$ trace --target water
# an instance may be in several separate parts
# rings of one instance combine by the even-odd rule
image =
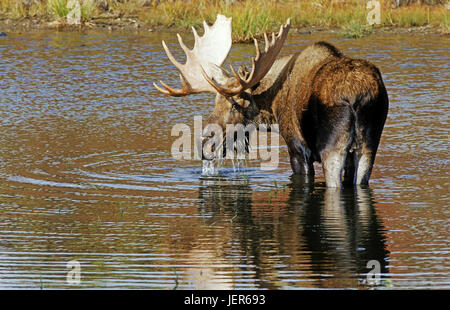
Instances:
[[[213,95],[202,94],[181,98],[166,97],[152,88],[152,82],[162,80],[177,86],[178,73],[168,62],[160,43],[163,38],[177,57],[183,58],[174,34],[133,34],[97,32],[76,33],[31,31],[26,33],[10,33],[0,41],[0,288],[116,288],[198,289],[258,288],[277,289],[300,288],[367,288],[368,261],[378,260],[381,276],[379,288],[450,288],[449,200],[449,38],[440,36],[387,34],[355,40],[340,39],[330,34],[290,35],[282,54],[293,53],[318,40],[329,40],[349,55],[370,60],[381,68],[389,94],[391,105],[369,189],[347,189],[340,191],[326,189],[319,164],[315,184],[305,184],[291,176],[286,146],[280,147],[280,164],[275,171],[261,171],[259,161],[250,161],[236,170],[231,163],[223,163],[219,176],[202,177],[202,163],[194,160],[176,160],[171,157],[171,127],[182,122],[193,128],[193,115],[207,115],[212,109]],[[235,45],[229,57],[230,64],[248,63],[253,52],[253,45]],[[81,266],[81,283],[67,283],[67,262],[77,260]]]

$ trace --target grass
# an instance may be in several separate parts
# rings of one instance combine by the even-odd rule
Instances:
[[[94,0],[84,0],[81,5],[81,16],[82,20],[88,21],[93,17],[97,15],[98,13],[97,14],[98,9]]]
[[[192,26],[201,29],[203,20],[213,23],[218,13],[233,17],[233,36],[235,41],[246,41],[265,32],[277,31],[282,23],[291,18],[292,27],[341,28],[344,36],[357,38],[371,33],[374,28],[369,26],[366,19],[370,9],[366,8],[366,1],[356,0],[315,0],[311,1],[275,0],[240,0],[228,5],[226,0],[193,0],[189,1],[177,0],[144,1],[140,0],[106,0],[102,1],[86,0],[76,0],[80,2],[81,12],[81,21],[86,22],[94,22],[100,19],[133,19],[141,25],[152,27],[172,28],[186,30]],[[448,33],[449,28],[448,15],[449,10],[443,5],[412,5],[393,8],[391,0],[380,0],[380,8],[381,24],[374,27],[406,27],[427,26],[435,27],[443,32]],[[32,18],[46,21],[63,20],[69,12],[67,8],[68,0],[45,0],[35,1],[27,7],[20,0],[0,0],[0,17],[14,19]],[[260,9],[263,4],[265,9]]]
[[[52,16],[58,18],[65,18],[69,13],[72,9],[76,7],[76,1],[64,0],[47,0],[47,12]],[[96,4],[95,0],[78,0],[80,11],[80,16],[82,21],[88,21],[99,13],[99,9]]]
[[[67,7],[67,0],[48,0],[47,5],[47,6],[49,13],[56,17],[61,18],[66,17],[69,11]]]
[[[373,26],[367,24],[351,21],[343,26],[342,28],[341,35],[348,38],[352,38],[355,39],[363,37],[368,35],[372,33],[373,31]]]

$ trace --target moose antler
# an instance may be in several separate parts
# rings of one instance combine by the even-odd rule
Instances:
[[[269,42],[266,34],[264,34],[265,42],[265,48],[263,52],[260,51],[257,40],[255,38],[254,40],[256,51],[256,57],[252,58],[252,70],[249,76],[245,79],[238,75],[233,68],[231,64],[230,66],[231,70],[237,82],[231,87],[224,87],[219,85],[211,78],[210,78],[205,70],[201,70],[203,76],[215,90],[224,96],[229,97],[239,94],[257,84],[269,71],[277,57],[283,45],[288,33],[290,26],[290,19],[288,19],[285,25],[280,27],[280,30],[277,36],[273,33],[271,42]]]
[[[153,84],[156,89],[165,94],[173,96],[183,96],[195,93],[204,92],[215,92],[215,88],[208,81],[203,78],[203,72],[215,76],[222,76],[226,73],[220,67],[226,58],[231,48],[232,42],[231,32],[232,28],[231,19],[219,14],[214,25],[208,26],[205,21],[203,22],[204,28],[204,35],[200,38],[195,30],[192,26],[195,40],[194,48],[191,50],[187,48],[179,34],[177,34],[179,43],[186,55],[186,62],[184,65],[179,63],[172,54],[163,40],[162,44],[169,59],[177,68],[181,72],[180,78],[182,89],[173,89],[161,81],[160,82],[164,89],[154,83]]]

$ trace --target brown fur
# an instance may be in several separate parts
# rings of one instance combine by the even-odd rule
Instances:
[[[216,107],[206,123],[217,122],[224,128],[226,123],[232,123],[279,124],[281,135],[287,144],[294,173],[302,174],[308,177],[314,177],[313,161],[318,161],[323,163],[327,186],[337,187],[341,186],[341,174],[345,167],[344,182],[354,184],[367,184],[369,179],[388,109],[388,97],[379,70],[368,61],[346,57],[336,48],[327,42],[318,42],[297,54],[280,58],[275,62],[266,77],[250,91],[243,95],[228,98],[218,95],[216,99]],[[240,107],[233,106],[232,101],[238,103]],[[240,74],[245,75],[245,70],[241,70]]]

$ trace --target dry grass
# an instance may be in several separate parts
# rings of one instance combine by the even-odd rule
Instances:
[[[151,1],[137,0],[79,0],[81,5],[81,16],[83,21],[90,21],[110,16],[129,17],[137,20],[140,24],[152,27],[166,27],[186,29],[192,26],[201,28],[202,20],[213,22],[218,12],[233,17],[233,35],[235,40],[247,40],[264,32],[277,31],[279,26],[290,16],[293,27],[319,27],[323,28],[338,27],[343,29],[343,34],[352,37],[358,37],[371,33],[372,29],[368,24],[366,18],[369,11],[366,7],[366,1],[356,0],[333,0],[293,1],[273,0],[269,1],[259,0],[242,0],[229,4],[223,0],[170,0]],[[441,5],[428,6],[424,5],[413,5],[393,8],[391,0],[380,0],[381,6],[381,26],[400,27],[430,26],[439,28],[448,33],[449,25],[447,16],[449,11],[445,6]],[[67,4],[68,0],[0,0],[0,14],[12,19],[35,18],[46,21],[50,21],[63,18],[68,14]],[[27,1],[32,5],[23,5]]]

